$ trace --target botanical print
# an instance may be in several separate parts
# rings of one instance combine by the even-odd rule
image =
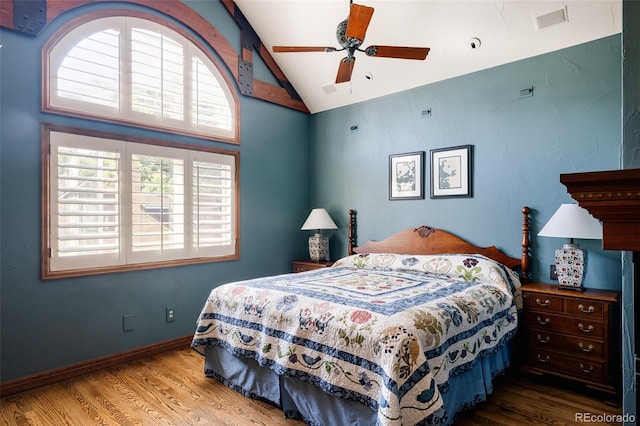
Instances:
[[[414,191],[416,190],[416,165],[415,161],[398,161],[396,164],[395,178],[396,187],[399,192]]]
[[[472,145],[465,145],[456,147],[436,149],[430,150],[431,160],[431,198],[458,197],[472,197]]]
[[[389,155],[389,196],[390,200],[397,200],[420,199],[424,198],[423,179],[424,181],[424,151],[410,153]]]
[[[438,180],[440,189],[444,189],[461,188],[462,185],[460,169],[461,165],[461,156],[451,156],[449,157],[443,157],[438,160],[439,165],[438,167],[439,171],[438,174],[439,178]]]

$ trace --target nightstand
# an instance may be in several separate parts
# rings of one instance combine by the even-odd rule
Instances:
[[[524,307],[523,317],[524,321],[525,351],[522,368],[526,372],[542,375],[546,374],[581,382],[587,386],[613,396],[616,403],[619,395],[620,353],[620,322],[618,314],[618,306],[619,292],[606,290],[588,289],[583,292],[561,289],[556,285],[537,283],[529,283],[521,287],[523,295]]]
[[[309,260],[297,260],[292,262],[293,268],[293,272],[297,273],[307,271],[324,268],[329,267],[333,265],[334,261],[324,261],[316,262]]]

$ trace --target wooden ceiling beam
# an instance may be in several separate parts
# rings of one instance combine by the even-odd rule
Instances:
[[[277,90],[268,83],[253,78],[253,95],[262,99],[305,112],[309,113],[308,109],[283,72],[279,67],[267,49],[265,48],[260,39],[251,25],[233,0],[220,0],[228,12],[242,31],[242,48],[255,51],[278,81],[282,90]],[[247,57],[252,58],[243,52],[243,60],[245,60],[243,71],[249,74],[249,69],[252,69],[252,63],[247,62]],[[255,86],[260,86],[264,90],[255,90]],[[245,80],[244,85],[250,84]],[[265,95],[268,99],[263,99]],[[250,75],[253,77],[252,70]]]
[[[199,34],[218,54],[234,78],[239,89],[242,94],[306,113],[309,111],[266,49],[262,45],[255,32],[232,0],[220,0],[231,16],[241,29],[243,34],[243,45],[240,56],[222,34],[207,20],[179,0],[120,0],[124,2],[141,5],[160,12],[176,19]],[[0,4],[0,26],[35,37],[53,20],[65,12],[78,7],[99,2],[108,2],[108,0],[2,0]],[[279,82],[278,86],[253,78],[251,50],[255,50]]]

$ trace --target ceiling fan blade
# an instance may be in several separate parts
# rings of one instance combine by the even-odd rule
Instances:
[[[336,78],[336,83],[341,83],[350,81],[353,70],[355,63],[355,57],[346,57],[341,60],[339,65],[338,72]]]
[[[430,48],[420,47],[383,46],[377,46],[370,46],[365,49],[365,53],[369,56],[405,59],[424,60],[430,51]]]
[[[357,46],[363,41],[372,16],[375,8],[355,4],[351,4],[345,36],[349,40],[357,40]]]
[[[338,50],[333,47],[309,46],[273,46],[271,50],[275,53],[300,52],[333,52]]]

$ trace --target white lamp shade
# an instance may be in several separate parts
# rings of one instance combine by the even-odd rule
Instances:
[[[562,204],[538,234],[538,236],[563,238],[590,239],[602,239],[602,224],[596,219],[585,209],[576,204]]]
[[[312,210],[300,230],[309,230],[332,229],[338,229],[335,223],[324,208],[317,208]]]

